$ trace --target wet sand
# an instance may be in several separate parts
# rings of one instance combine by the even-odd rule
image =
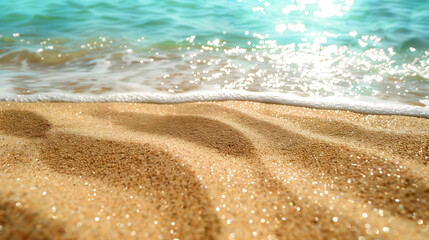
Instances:
[[[333,110],[324,110],[262,103],[229,101],[179,104],[99,103],[0,103],[0,239],[262,239],[429,239],[429,119],[402,116],[372,115]]]

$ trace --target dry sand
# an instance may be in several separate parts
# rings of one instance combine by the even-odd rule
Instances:
[[[0,108],[0,239],[256,239],[429,239],[429,119],[400,116],[365,115],[343,111],[325,110],[249,102],[211,102],[168,105],[125,103],[13,103],[1,102]]]

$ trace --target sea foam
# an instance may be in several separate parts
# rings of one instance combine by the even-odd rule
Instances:
[[[193,92],[169,94],[167,93],[140,93],[142,92],[99,95],[84,95],[63,93],[59,94],[50,93],[31,95],[8,95],[0,96],[0,101],[23,102],[37,102],[41,101],[62,102],[130,102],[167,104],[193,102],[212,101],[243,100],[279,104],[283,104],[324,109],[329,109],[346,110],[356,112],[374,114],[392,114],[413,116],[429,118],[429,104],[424,107],[398,103],[380,102],[370,102],[371,98],[365,98],[355,99],[340,97],[332,97],[318,98],[302,97],[292,94],[288,94],[273,92],[250,92],[234,90],[223,90],[219,91],[211,91]]]

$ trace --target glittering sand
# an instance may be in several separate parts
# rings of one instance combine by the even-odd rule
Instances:
[[[0,107],[0,239],[252,239],[424,239],[429,237],[429,119],[398,116],[365,115],[342,111],[323,110],[249,102],[218,102],[169,105],[124,103],[13,103],[1,102]]]

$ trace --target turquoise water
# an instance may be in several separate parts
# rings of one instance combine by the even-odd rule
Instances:
[[[27,0],[2,0],[0,5],[0,95],[5,99],[31,99],[23,96],[89,96],[94,99],[121,94],[142,94],[147,101],[151,93],[177,99],[184,94],[200,95],[200,99],[204,100],[204,93],[210,93],[212,97],[218,92],[230,98],[262,95],[294,100],[304,99],[309,103],[342,101],[363,104],[374,103],[413,107],[419,111],[428,111],[429,97],[429,0],[336,0],[250,1],[152,0],[131,1]]]

